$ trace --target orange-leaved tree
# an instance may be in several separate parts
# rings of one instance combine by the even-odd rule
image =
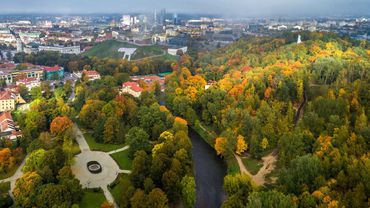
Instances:
[[[68,117],[64,116],[60,117],[56,117],[52,122],[50,126],[50,130],[52,134],[52,135],[57,136],[64,136],[66,132],[72,129],[73,127],[73,123]]]

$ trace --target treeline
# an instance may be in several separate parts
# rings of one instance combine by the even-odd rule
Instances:
[[[40,51],[42,52],[28,54],[24,53],[19,53],[15,54],[14,61],[17,63],[30,63],[38,65],[52,66],[57,65],[63,66],[67,71],[71,72],[80,71],[84,69],[84,67],[88,67],[88,69],[92,69],[97,71],[103,75],[114,75],[118,73],[126,73],[134,75],[150,74],[154,74],[172,71],[171,67],[172,61],[166,61],[160,58],[146,59],[131,62],[124,59],[117,59],[111,58],[105,59],[95,58],[97,57],[90,58],[81,54],[82,55],[66,54],[61,54],[57,52]]]
[[[198,60],[184,60],[175,67],[175,72],[166,78],[167,104],[174,113],[184,117],[193,125],[202,124],[218,135],[213,141],[216,151],[226,158],[234,157],[234,154],[246,154],[258,159],[275,149],[279,152],[278,168],[273,174],[277,176],[277,182],[268,186],[271,191],[263,192],[242,176],[229,176],[234,188],[227,192],[229,197],[222,207],[272,207],[283,200],[288,200],[289,204],[283,204],[278,207],[367,207],[369,202],[369,182],[370,172],[366,170],[370,167],[369,150],[370,127],[368,120],[370,113],[369,97],[370,85],[370,53],[368,41],[348,41],[332,34],[318,33],[309,33],[304,36],[304,43],[296,44],[289,37],[271,38],[247,38],[216,51],[201,55]],[[207,81],[210,87],[205,90]],[[244,189],[245,184],[251,184]]]

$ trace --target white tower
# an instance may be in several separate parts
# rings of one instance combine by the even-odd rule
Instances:
[[[300,34],[298,35],[297,44],[298,44],[302,43],[301,39],[301,35]]]

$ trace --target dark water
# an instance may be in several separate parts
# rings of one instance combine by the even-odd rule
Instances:
[[[225,194],[223,190],[223,179],[226,173],[226,166],[224,162],[217,156],[215,150],[211,147],[193,130],[189,127],[189,136],[192,142],[193,146],[192,152],[193,158],[195,175],[196,185],[196,208],[219,208],[224,200],[225,198]]]

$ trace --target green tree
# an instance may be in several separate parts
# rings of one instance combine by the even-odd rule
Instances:
[[[194,177],[189,176],[185,176],[181,181],[182,192],[182,196],[185,202],[186,206],[190,208],[193,207],[194,207],[195,203],[196,195],[196,188],[195,181]]]
[[[149,140],[149,136],[142,128],[136,127],[134,127],[130,129],[126,135],[126,140],[128,145],[130,145],[129,152],[129,157],[132,158],[137,151],[142,150],[149,152],[151,150],[151,146]]]
[[[247,207],[254,208],[295,208],[298,206],[297,205],[293,203],[293,199],[289,196],[287,196],[282,193],[274,191],[269,191],[265,192],[254,192],[249,195]]]

